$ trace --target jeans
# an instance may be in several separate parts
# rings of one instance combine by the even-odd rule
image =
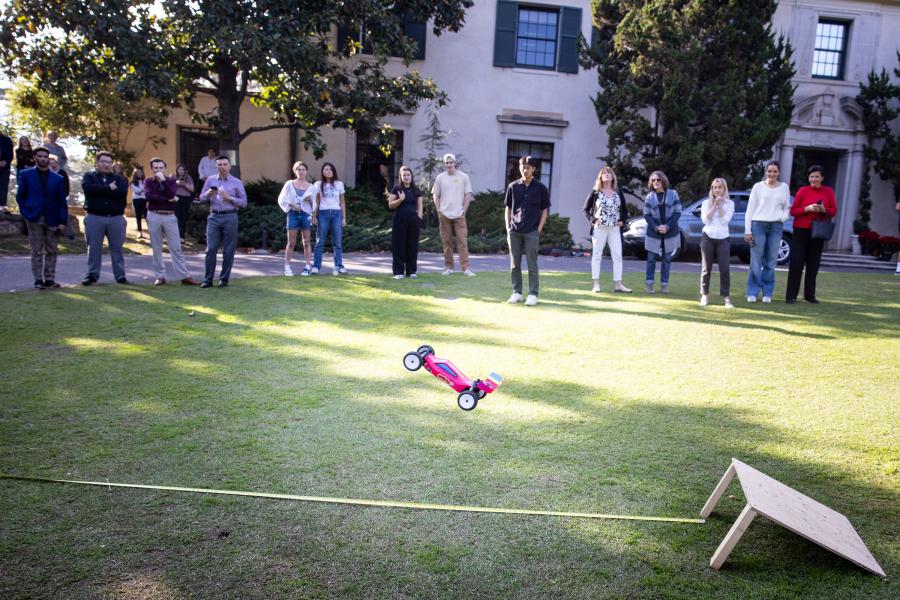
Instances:
[[[660,277],[661,284],[668,284],[672,257],[672,252],[664,252],[661,257],[657,254],[653,252],[648,252],[646,264],[646,282],[652,284],[655,279],[655,269],[657,260],[661,258]]]
[[[238,228],[238,216],[236,212],[223,214],[212,213],[208,216],[206,233],[207,241],[207,247],[205,259],[205,268],[204,281],[211,284],[214,277],[218,251],[222,246],[223,258],[220,280],[225,281],[229,280],[237,244]]]
[[[334,256],[334,268],[337,269],[343,268],[342,257],[342,211],[338,209],[331,209],[327,210],[320,210],[317,217],[318,221],[316,236],[316,243],[314,253],[314,268],[321,269],[326,239],[330,231],[332,236],[332,240]]]
[[[108,241],[113,273],[116,280],[126,277],[123,247],[126,231],[126,221],[124,216],[107,216],[91,214],[86,214],[84,221],[84,232],[88,249],[88,275],[95,280],[99,278],[101,267],[103,243],[105,236]]]
[[[756,297],[762,289],[763,297],[773,297],[775,282],[775,269],[777,262],[778,251],[782,237],[783,223],[777,222],[752,221],[751,226],[751,233],[753,237],[753,243],[750,254],[750,267],[747,284],[747,297]]]
[[[539,243],[539,234],[536,230],[528,233],[522,233],[514,231],[508,231],[508,243],[510,252],[511,270],[511,283],[515,293],[522,294],[522,284],[521,259],[524,252],[528,269],[529,295],[537,296],[539,291],[538,251]]]

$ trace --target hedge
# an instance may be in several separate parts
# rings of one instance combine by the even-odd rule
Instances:
[[[262,247],[264,231],[268,250],[275,251],[283,249],[286,243],[285,214],[277,204],[277,198],[283,184],[269,179],[263,179],[246,184],[249,205],[240,211],[238,238],[238,247]],[[343,251],[390,251],[392,214],[383,198],[362,189],[348,188],[345,196],[349,221],[343,232]],[[504,209],[502,191],[486,191],[477,194],[467,213],[469,250],[474,253],[495,253],[508,251],[503,220]],[[567,249],[574,243],[568,229],[569,218],[550,214],[541,237],[542,246]],[[441,241],[434,214],[426,214],[425,223],[420,236],[420,250],[441,252]],[[205,241],[207,205],[193,205],[188,220],[187,231],[201,242]]]

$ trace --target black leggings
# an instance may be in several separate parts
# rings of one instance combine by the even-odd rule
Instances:
[[[730,296],[730,242],[729,238],[719,239],[713,239],[703,232],[700,245],[702,261],[701,282],[701,294],[709,295],[712,268],[714,260],[718,263],[720,275],[720,295],[724,297]]]
[[[142,226],[141,221],[142,219],[146,220],[147,214],[147,200],[135,198],[132,201],[138,232],[142,233]]]
[[[816,282],[825,240],[811,238],[811,229],[795,228],[792,237],[789,269],[786,292],[786,300],[796,300],[800,289],[800,283],[805,267],[806,273],[804,283],[804,299],[808,300],[816,298]]]

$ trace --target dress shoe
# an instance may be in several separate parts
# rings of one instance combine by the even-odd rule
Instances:
[[[87,286],[91,285],[97,282],[97,278],[89,275],[84,277],[82,281],[82,285]]]
[[[796,299],[795,298],[785,299],[786,304],[794,304],[796,303]]]
[[[228,286],[228,280],[220,280],[218,284],[218,287],[222,288]]]
[[[45,289],[45,286],[43,280],[37,279],[39,280],[35,280],[34,285],[35,289],[41,290]]]
[[[820,302],[814,296],[813,298],[808,298],[804,300],[807,302],[813,304],[819,304]]]
[[[181,284],[191,286],[199,285],[199,282],[196,281],[191,278],[192,277],[188,277],[181,280]]]
[[[43,286],[46,288],[57,288],[61,287],[60,284],[51,279],[47,280],[43,280]]]
[[[204,289],[212,287],[212,286],[211,282],[207,281],[203,281],[200,285],[201,286],[199,287]]]
[[[116,282],[120,284],[127,284],[129,283],[126,277],[116,278]]]
[[[168,284],[167,283],[166,279],[161,277],[162,278],[157,278],[154,282],[155,287],[156,286],[160,286]]]

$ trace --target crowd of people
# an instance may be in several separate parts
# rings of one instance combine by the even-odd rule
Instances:
[[[214,282],[219,251],[223,256],[217,286],[229,284],[238,239],[238,211],[248,203],[243,183],[231,174],[231,160],[210,148],[198,165],[200,192],[185,164],[177,164],[172,174],[162,158],[151,158],[149,175],[138,165],[126,180],[124,169],[109,152],[98,152],[93,170],[82,176],[85,205],[84,233],[87,246],[87,271],[81,283],[90,286],[99,280],[103,243],[108,244],[115,281],[128,284],[123,249],[126,227],[124,215],[130,191],[139,240],[144,237],[144,222],[149,236],[157,286],[167,285],[164,244],[178,281],[208,289]],[[765,164],[765,179],[753,185],[745,215],[744,238],[750,249],[750,265],[746,286],[746,303],[772,303],[778,252],[785,220],[794,218],[785,302],[794,304],[802,291],[804,301],[817,304],[816,281],[824,245],[832,231],[837,205],[833,190],[822,183],[826,174],[818,164],[807,169],[808,184],[798,189],[792,202],[788,185],[780,180],[780,165],[774,159]],[[55,278],[58,238],[66,232],[69,187],[66,153],[51,130],[42,146],[32,148],[29,138],[22,136],[15,150],[0,137],[0,188],[8,184],[11,159],[15,157],[18,182],[17,201],[27,225],[36,289],[60,287]],[[320,273],[327,239],[333,247],[333,275],[347,274],[342,255],[342,235],[347,223],[345,188],[333,163],[324,162],[316,182],[310,181],[308,166],[300,160],[292,166],[294,178],[284,182],[277,203],[286,214],[287,244],[284,255],[284,276],[293,276],[292,260],[297,242],[301,242],[304,261],[301,277]],[[539,294],[538,248],[550,209],[549,189],[534,175],[539,162],[528,155],[519,159],[520,178],[508,185],[504,198],[504,220],[508,239],[512,293],[507,302],[536,306]],[[613,293],[633,293],[623,282],[623,230],[629,214],[613,168],[602,167],[581,208],[590,225],[592,292],[600,292],[604,250],[608,247],[612,258]],[[683,205],[664,172],[654,171],[648,178],[642,214],[647,224],[644,245],[646,253],[645,292],[654,295],[659,264],[659,293],[668,293],[672,257],[681,242],[679,223]],[[712,271],[719,266],[719,293],[726,308],[732,308],[730,226],[735,210],[726,179],[714,178],[699,213],[703,224],[701,243],[700,306],[709,306]],[[437,176],[431,190],[442,242],[445,276],[454,274],[454,244],[462,274],[476,276],[469,262],[466,213],[474,197],[468,175],[459,169],[454,154],[443,156],[444,171]],[[417,258],[425,198],[410,166],[399,168],[399,181],[386,194],[388,209],[393,213],[393,278],[417,278]],[[199,282],[188,271],[183,251],[188,213],[192,203],[208,203],[205,269]],[[522,255],[528,270],[528,294],[523,296]]]

